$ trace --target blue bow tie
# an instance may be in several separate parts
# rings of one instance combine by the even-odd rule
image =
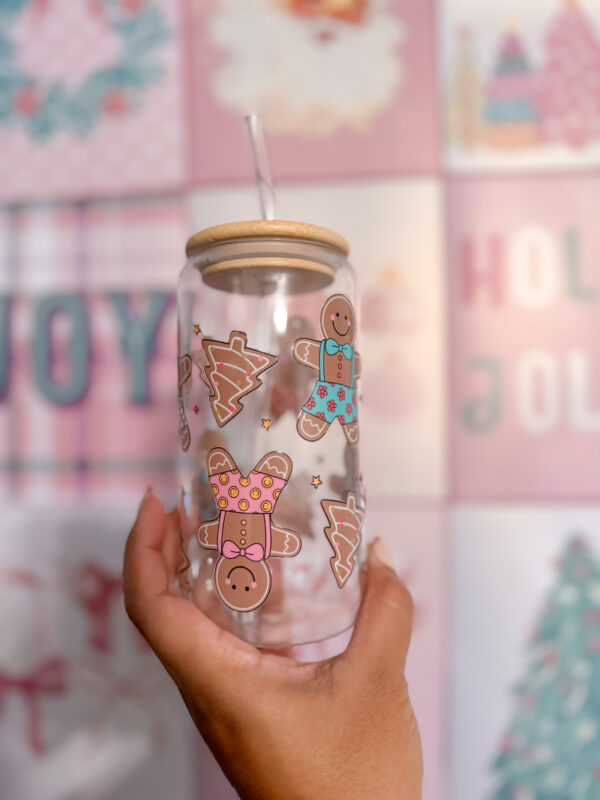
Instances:
[[[336,340],[330,338],[325,341],[325,349],[328,355],[333,355],[340,351],[342,352],[346,359],[351,360],[353,353],[353,347],[349,344],[345,344],[341,345],[336,342]]]

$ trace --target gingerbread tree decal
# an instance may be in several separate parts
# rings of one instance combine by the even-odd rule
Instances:
[[[247,337],[245,333],[232,330],[228,342],[206,339],[202,340],[202,346],[208,362],[204,368],[206,380],[211,391],[210,403],[217,425],[222,427],[237,415],[243,408],[240,400],[263,384],[257,377],[278,362],[277,358],[267,353],[247,347]]]
[[[189,390],[189,383],[192,373],[192,360],[189,354],[184,354],[179,358],[178,367],[178,389],[179,411],[179,435],[181,448],[184,452],[189,449],[191,438],[190,430],[185,411],[184,393],[187,387]]]
[[[322,500],[321,504],[330,525],[323,530],[335,554],[330,560],[331,567],[339,587],[343,588],[353,571],[355,564],[355,556],[362,540],[362,526],[364,515],[364,509],[356,505],[356,498],[354,492],[347,492],[345,502],[337,500]]]

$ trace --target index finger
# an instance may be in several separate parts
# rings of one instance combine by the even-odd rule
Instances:
[[[166,522],[166,514],[162,504],[149,488],[141,501],[136,519],[126,543],[123,568],[123,581],[125,600],[128,611],[132,610],[134,618],[140,609],[150,600],[168,590],[168,566],[162,551]]]
[[[177,563],[179,552],[178,532],[169,521],[161,502],[149,490],[144,497],[125,549],[123,578],[126,609],[129,615],[173,677],[179,676],[181,683],[216,682],[225,668],[249,656],[256,660],[257,649],[221,629],[188,600],[172,593],[170,573]]]

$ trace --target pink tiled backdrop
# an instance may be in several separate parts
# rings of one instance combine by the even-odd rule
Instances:
[[[598,470],[592,468],[600,442],[600,371],[595,343],[600,303],[600,234],[596,223],[595,200],[600,184],[593,176],[475,181],[453,180],[448,189],[449,230],[448,253],[451,279],[452,365],[453,390],[451,410],[454,493],[461,499],[534,499],[595,500],[600,492]]]
[[[143,490],[149,480],[172,497],[175,492],[175,446],[171,421],[176,419],[176,357],[174,288],[182,259],[186,229],[183,203],[177,198],[156,198],[133,203],[120,201],[63,206],[27,207],[2,215],[7,224],[3,241],[11,259],[3,264],[7,296],[11,298],[7,330],[10,359],[1,417],[6,426],[1,467],[5,494],[24,503],[109,499],[122,504]],[[77,299],[85,311],[89,357],[87,385],[81,397],[65,406],[48,400],[41,390],[35,371],[35,352],[46,336],[35,318],[41,305],[48,297],[62,295]],[[133,398],[131,362],[122,342],[123,328],[110,295],[116,291],[124,296],[130,318],[144,318],[150,313],[153,295],[163,311],[158,321],[154,345],[148,359],[148,397]],[[53,319],[49,329],[53,345],[50,375],[58,383],[69,378],[71,333],[62,317]]]
[[[187,178],[185,119],[180,4],[161,0],[132,0],[116,3],[73,3],[68,0],[54,0],[50,3],[33,1],[24,3],[21,11],[3,20],[2,31],[16,50],[8,68],[25,76],[25,88],[14,91],[11,110],[0,125],[0,199],[7,201],[97,196],[166,190],[183,185]],[[27,122],[47,94],[57,89],[74,95],[85,80],[117,64],[124,49],[123,43],[115,32],[118,24],[127,25],[154,12],[160,15],[167,36],[152,58],[152,69],[159,68],[160,74],[153,75],[139,97],[117,81],[113,87],[107,86],[100,100],[100,113],[85,131],[72,130],[67,109],[50,136],[32,136]]]
[[[462,631],[480,607],[476,560],[450,558],[475,553],[474,538],[485,553],[494,516],[476,515],[459,548],[448,534],[448,515],[458,506],[468,522],[471,504],[535,502],[552,517],[553,503],[597,505],[600,416],[597,347],[600,242],[595,211],[600,180],[588,167],[598,161],[595,151],[495,154],[489,161],[448,162],[444,172],[441,154],[449,108],[438,87],[448,85],[454,63],[438,54],[437,40],[457,42],[457,27],[471,21],[484,42],[496,42],[503,22],[474,0],[348,0],[348,4],[305,0],[98,0],[74,5],[68,0],[23,0],[25,15],[11,31],[20,65],[38,78],[37,90],[53,79],[70,88],[117,55],[103,16],[108,6],[132,18],[160,7],[171,33],[156,55],[164,73],[129,106],[126,96],[110,93],[92,133],[82,137],[63,129],[45,140],[27,135],[22,115],[35,114],[37,98],[27,87],[10,98],[10,117],[0,119],[0,372],[0,494],[6,531],[0,574],[5,609],[27,615],[47,574],[58,575],[68,619],[77,620],[59,657],[71,660],[74,642],[88,655],[89,631],[61,564],[90,564],[117,577],[119,554],[139,497],[149,482],[169,502],[176,492],[177,422],[174,290],[187,236],[198,226],[259,215],[242,113],[262,107],[281,215],[338,227],[349,238],[363,290],[364,350],[371,355],[372,388],[365,387],[363,459],[370,466],[368,535],[388,539],[418,607],[408,674],[425,746],[425,800],[483,800],[483,793],[451,792],[446,775],[466,775],[472,753],[450,748],[448,720],[463,733],[482,708],[457,703],[446,679]],[[38,319],[40,300],[61,294],[81,302],[90,339],[89,382],[80,400],[63,406],[44,397],[34,370],[34,354],[47,336]],[[147,775],[190,768],[196,783],[182,782],[179,798],[230,798],[231,791],[206,749],[198,756],[190,729],[180,728],[193,751],[154,757],[154,773],[132,758],[123,785],[104,791],[108,799],[164,796]],[[148,365],[148,396],[136,399],[113,294],[124,294],[127,314],[144,316],[159,292],[165,305]],[[23,732],[28,719],[14,695],[0,710],[0,754],[7,763],[22,763],[21,778],[48,766],[6,731],[14,717]],[[514,11],[526,42],[534,41],[563,0],[548,0]],[[511,550],[494,528],[494,541],[504,555],[505,580],[514,562],[534,576],[540,565],[536,547]],[[67,374],[70,334],[63,318],[51,324],[53,377]],[[0,664],[13,667],[18,654],[35,664],[36,646],[0,636]],[[344,639],[307,648],[299,658],[324,658],[345,645]],[[44,724],[70,718],[54,714],[66,697],[43,705]],[[449,602],[459,580],[463,617],[456,621]],[[492,631],[506,622],[498,608],[481,623]],[[506,519],[528,527],[533,517],[508,510]],[[569,5],[596,19],[590,0],[578,0]],[[509,695],[495,693],[499,717],[508,709]],[[535,157],[536,178],[520,173]],[[510,677],[498,664],[497,688]],[[393,418],[388,392],[403,412]],[[279,70],[261,59],[274,52]],[[488,658],[494,643],[477,641]],[[544,170],[561,166],[560,177]],[[496,174],[510,162],[511,174]]]
[[[289,72],[289,93],[297,95],[289,110],[288,119],[297,114],[298,122],[285,131],[280,120],[266,126],[273,172],[281,180],[388,176],[392,174],[421,174],[435,170],[439,163],[438,114],[436,100],[434,4],[429,0],[371,0],[366,10],[381,15],[381,25],[364,42],[356,25],[341,22],[325,14],[316,17],[286,14],[284,2],[194,0],[188,4],[191,14],[189,32],[194,104],[192,172],[195,182],[238,181],[252,176],[244,130],[240,123],[240,115],[257,109],[245,107],[242,95],[237,106],[218,96],[218,87],[227,82],[227,69],[231,69],[231,85],[248,77],[248,91],[266,114],[282,93],[267,78],[283,68],[277,59],[283,59]],[[329,110],[334,101],[316,90],[321,81],[332,81],[326,70],[322,75],[312,73],[314,60],[333,70],[338,62],[345,71],[336,73],[339,95],[343,92],[350,106],[355,100],[358,108],[354,118],[350,112]],[[370,97],[377,93],[378,68],[393,85],[378,109],[362,111],[356,96],[364,95],[363,107],[368,110]],[[300,49],[292,65],[286,64],[287,31]],[[266,14],[256,30],[245,28],[257,8]],[[239,45],[237,29],[252,30],[247,48]],[[330,113],[332,118],[326,134],[319,131],[319,118]],[[398,28],[398,41],[386,46],[389,27]],[[327,50],[338,52],[340,61],[326,59]],[[265,91],[252,85],[263,76]]]

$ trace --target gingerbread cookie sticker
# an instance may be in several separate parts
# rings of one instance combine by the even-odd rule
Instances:
[[[301,542],[296,533],[272,523],[272,514],[292,472],[292,462],[286,454],[274,451],[267,453],[247,476],[242,475],[230,454],[223,448],[214,448],[208,453],[207,468],[219,514],[218,518],[200,525],[198,532],[198,541],[203,548],[218,550],[219,557],[215,566],[214,581],[218,595],[225,605],[236,611],[252,611],[264,603],[270,592],[272,580],[268,559],[272,557],[293,557],[301,550]]]
[[[362,540],[362,526],[365,510],[356,505],[356,498],[354,493],[348,491],[345,502],[334,500],[322,500],[321,505],[330,524],[323,530],[334,552],[334,556],[330,560],[331,568],[340,589],[344,586],[354,570],[355,564],[355,557]]]
[[[247,337],[245,333],[237,331],[231,331],[228,343],[211,339],[203,339],[202,346],[208,363],[204,366],[205,380],[211,390],[210,403],[217,424],[221,428],[244,409],[240,402],[242,398],[262,385],[258,376],[277,363],[278,359],[270,354],[247,347]]]
[[[179,435],[181,448],[184,452],[189,449],[191,438],[190,430],[185,411],[183,394],[185,385],[192,375],[192,360],[189,354],[185,354],[179,358],[178,367],[178,388],[179,410]]]
[[[310,339],[297,339],[292,352],[297,361],[318,371],[319,375],[312,393],[302,408],[297,425],[298,434],[306,440],[316,441],[323,437],[336,418],[341,425],[347,440],[351,444],[356,444],[359,439],[355,384],[361,370],[360,356],[353,348],[356,330],[356,317],[352,304],[345,296],[339,294],[329,297],[321,312],[321,326],[324,337],[321,341]]]

